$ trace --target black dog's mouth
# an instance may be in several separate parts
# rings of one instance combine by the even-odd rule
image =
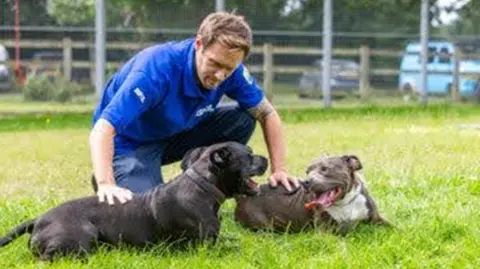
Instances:
[[[248,178],[245,185],[246,188],[244,192],[246,195],[253,196],[258,194],[260,190],[258,183],[253,180],[252,178]]]
[[[253,180],[252,178],[256,176],[260,176],[263,175],[266,171],[268,167],[268,161],[265,157],[256,155],[257,156],[254,156],[252,168],[248,174],[247,178],[245,181],[245,194],[252,196],[257,195],[260,191],[260,189],[258,183]]]
[[[312,209],[318,206],[324,209],[327,208],[331,207],[340,197],[342,197],[343,192],[344,192],[342,188],[338,187],[335,187],[335,188],[325,191],[318,193],[314,193],[316,194],[315,199],[305,204],[304,207],[307,209]]]
[[[253,178],[257,176],[264,174],[254,170],[252,171],[243,177],[244,178],[243,185],[243,193],[250,196],[254,196],[258,194],[260,191],[259,185]]]

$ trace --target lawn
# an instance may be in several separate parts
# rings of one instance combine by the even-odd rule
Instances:
[[[164,246],[148,251],[124,248],[109,251],[102,249],[86,261],[61,260],[52,264],[36,262],[26,246],[28,236],[24,236],[0,250],[0,268],[253,268],[479,268],[480,235],[478,211],[480,200],[480,130],[459,128],[460,124],[480,122],[480,108],[468,105],[435,105],[426,109],[414,106],[389,108],[374,106],[325,110],[311,108],[305,109],[281,109],[288,146],[288,167],[291,174],[300,177],[311,160],[323,154],[356,154],[362,162],[370,192],[377,202],[380,212],[397,226],[395,230],[363,225],[344,237],[312,231],[299,234],[254,233],[243,229],[233,221],[234,201],[228,201],[222,208],[223,217],[220,243],[214,246],[206,245],[183,251],[176,251]],[[4,234],[23,220],[33,217],[66,200],[92,194],[89,184],[90,169],[88,143],[90,113],[69,112],[64,114],[25,115],[0,119],[0,209],[0,234]],[[257,153],[266,154],[266,149],[262,141],[261,131],[257,129],[250,144]],[[173,164],[164,168],[164,177],[169,178],[179,173],[179,164]],[[265,182],[266,176],[257,180]]]

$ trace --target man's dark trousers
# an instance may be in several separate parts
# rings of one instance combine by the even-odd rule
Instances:
[[[128,189],[135,193],[142,193],[164,182],[163,181],[161,170],[161,166],[166,165],[181,160],[187,151],[194,148],[229,141],[236,141],[245,144],[248,142],[255,128],[256,123],[254,118],[245,110],[236,105],[229,105],[225,106],[219,106],[212,116],[198,124],[196,127],[163,140],[158,143],[143,146],[132,152],[123,155],[115,156],[113,161],[114,173],[117,185]]]

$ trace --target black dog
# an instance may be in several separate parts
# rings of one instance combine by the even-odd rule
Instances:
[[[216,240],[221,225],[218,216],[219,207],[225,199],[238,194],[255,194],[258,190],[256,184],[251,185],[250,177],[264,174],[268,164],[266,158],[253,154],[250,148],[235,142],[227,142],[192,151],[185,156],[181,166],[190,162],[192,153],[197,159],[185,172],[166,184],[159,186],[144,194],[134,196],[132,200],[124,204],[110,205],[98,202],[98,197],[94,196],[74,200],[61,204],[35,219],[24,222],[0,239],[0,246],[4,246],[24,233],[31,233],[29,247],[36,256],[43,260],[51,260],[57,256],[71,255],[77,257],[83,257],[94,249],[96,243],[100,242],[115,245],[121,243],[136,246],[143,246],[156,243],[183,240],[190,242],[199,242],[209,239]]]

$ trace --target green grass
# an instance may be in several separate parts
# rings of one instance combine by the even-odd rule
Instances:
[[[25,102],[21,94],[17,93],[11,93],[9,94],[0,94],[0,118],[16,114],[30,114],[34,113],[38,114],[55,113],[85,113],[93,110],[97,100],[96,94],[90,94],[77,96],[70,102],[66,103],[44,102]],[[347,94],[344,92],[333,92],[331,105],[335,108],[347,108],[376,106],[381,107],[404,106],[414,106],[418,104],[414,101],[406,103],[403,99],[403,97],[399,91],[394,89],[384,90],[373,89],[371,93],[370,97],[365,100],[358,99],[358,92]],[[271,101],[279,108],[324,108],[324,103],[322,99],[300,99],[298,96],[296,85],[286,84],[275,84],[274,96]],[[429,104],[443,104],[448,102],[448,98],[442,97],[432,97],[429,97]],[[343,98],[338,99],[339,95]]]
[[[281,108],[280,112],[285,122],[285,129],[288,146],[288,167],[292,175],[300,177],[311,160],[323,154],[356,154],[362,162],[370,191],[378,204],[380,212],[397,226],[397,230],[362,225],[344,238],[312,231],[299,234],[281,234],[255,233],[244,230],[233,221],[234,201],[228,201],[222,208],[222,239],[217,246],[202,246],[184,251],[175,251],[161,246],[156,249],[146,251],[124,248],[109,251],[102,249],[85,262],[65,259],[52,264],[36,262],[26,246],[28,235],[0,250],[0,268],[266,268],[479,268],[480,234],[478,209],[480,205],[480,130],[457,128],[460,124],[480,122],[480,108],[469,105],[450,106],[441,104],[425,108],[415,105],[390,108],[372,105],[359,108],[339,108],[328,110],[308,108],[300,109]],[[66,200],[91,194],[89,183],[90,168],[88,142],[90,113],[47,114],[27,115],[0,119],[0,213],[0,235],[4,233],[26,218],[33,217]],[[251,142],[253,149],[262,155],[267,152],[262,139],[261,132],[258,128]],[[179,172],[178,163],[164,168],[165,178],[171,177]],[[265,182],[266,176],[257,180]]]
[[[17,93],[10,94],[0,94],[0,117],[4,117],[13,114],[43,113],[55,113],[62,112],[64,113],[69,112],[80,113],[90,111],[94,108],[96,100],[94,95],[79,96],[75,97],[73,101],[68,103],[44,102],[31,102],[33,101],[25,102],[23,99],[22,95]]]

